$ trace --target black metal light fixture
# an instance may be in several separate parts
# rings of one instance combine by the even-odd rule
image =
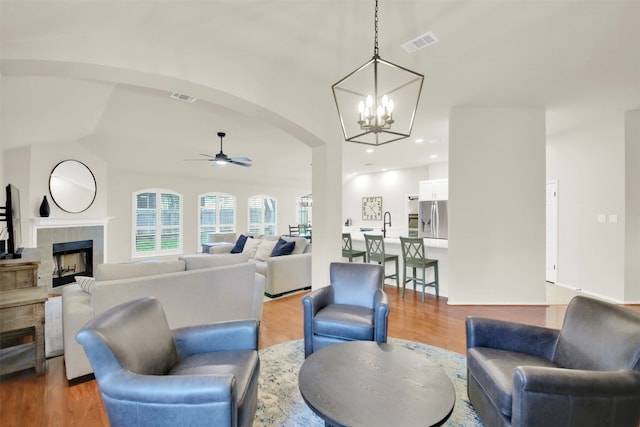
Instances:
[[[378,40],[378,0],[376,0],[374,26],[375,30],[374,43],[374,54],[372,59],[333,85],[332,89],[344,136],[346,141],[371,145],[381,145],[409,137],[413,126],[424,79],[423,75],[387,61],[379,57]]]

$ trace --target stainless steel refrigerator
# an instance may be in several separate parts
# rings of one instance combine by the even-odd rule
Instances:
[[[441,200],[437,201],[420,201],[419,206],[419,237],[443,239],[448,239],[448,211],[447,206],[448,202],[445,200]]]

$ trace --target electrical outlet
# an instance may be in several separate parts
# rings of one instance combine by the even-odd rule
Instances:
[[[607,218],[605,214],[598,214],[597,217],[597,222],[600,223],[605,223],[607,222]]]
[[[609,214],[608,218],[608,222],[611,223],[618,223],[618,215],[616,214]]]

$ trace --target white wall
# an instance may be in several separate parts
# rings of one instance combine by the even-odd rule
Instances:
[[[330,262],[341,261],[341,225],[340,221],[341,209],[335,200],[340,200],[342,189],[341,175],[342,171],[342,147],[343,141],[341,137],[323,146],[314,147],[312,152],[313,170],[314,222],[312,268],[312,288],[316,289],[330,284],[329,268]]]
[[[253,195],[264,194],[274,197],[278,203],[277,233],[288,234],[288,225],[295,223],[295,202],[297,197],[310,193],[310,189],[300,188],[277,187],[258,183],[250,185],[234,183],[187,179],[168,176],[142,175],[126,171],[110,169],[108,173],[109,187],[109,198],[108,216],[113,218],[109,221],[108,234],[108,259],[111,263],[128,261],[131,255],[132,239],[132,193],[147,188],[162,188],[177,192],[183,195],[184,225],[184,253],[194,253],[199,250],[198,231],[198,195],[208,192],[223,192],[231,194],[237,198],[236,222],[238,234],[248,229],[248,211],[247,198]]]
[[[39,217],[39,207],[46,194],[51,210],[50,218],[105,218],[107,211],[107,193],[106,164],[75,142],[67,142],[56,144],[45,144],[6,150],[4,152],[5,181],[17,186],[20,190],[22,223],[22,246],[27,247],[33,247],[32,218]],[[58,208],[52,199],[49,190],[49,177],[54,167],[60,162],[69,159],[81,161],[89,167],[95,176],[97,187],[96,200],[86,211],[76,214],[70,214]]]
[[[625,222],[626,226],[625,235],[625,285],[624,294],[626,302],[640,303],[640,109],[625,113]]]
[[[543,110],[529,109],[470,108],[455,108],[450,113],[449,153],[449,304],[545,304],[545,115]]]
[[[418,195],[418,182],[422,180],[447,178],[448,172],[447,163],[438,163],[418,168],[410,168],[376,173],[356,175],[345,180],[343,184],[342,205],[342,221],[343,225],[348,218],[352,220],[352,227],[372,227],[379,230],[382,226],[382,221],[362,220],[361,197],[378,196],[383,197],[383,211],[391,212],[392,228],[407,228],[406,196],[411,194]]]
[[[558,179],[558,284],[573,288],[580,288],[587,293],[620,301],[624,301],[624,267],[625,257],[624,246],[625,224],[625,167],[624,118],[620,115],[585,124],[579,128],[547,138],[547,179]],[[598,215],[618,215],[618,223],[598,223]]]

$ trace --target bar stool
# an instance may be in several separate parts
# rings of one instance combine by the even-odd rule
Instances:
[[[436,296],[439,297],[438,270],[438,260],[425,258],[425,248],[423,238],[418,238],[400,237],[401,243],[404,266],[403,271],[403,288],[402,297],[404,297],[407,281],[413,281],[414,292],[416,289],[416,283],[422,283],[422,302],[425,302],[425,287],[430,286],[435,288]],[[432,267],[434,270],[434,281],[430,282],[426,282],[426,270]],[[406,268],[412,268],[413,275],[408,277],[406,274]],[[417,269],[421,269],[422,273],[421,277],[417,277]]]
[[[397,287],[399,288],[399,280],[398,255],[390,255],[385,253],[385,250],[383,236],[379,235],[371,235],[365,234],[366,254],[368,264],[373,261],[382,265],[385,270],[385,274],[384,278],[395,278]],[[386,263],[393,261],[395,264],[395,274],[386,275]]]
[[[363,262],[366,262],[366,252],[358,250],[353,250],[352,245],[351,233],[342,233],[342,257],[349,259],[349,262],[353,262],[353,258],[363,257]]]

